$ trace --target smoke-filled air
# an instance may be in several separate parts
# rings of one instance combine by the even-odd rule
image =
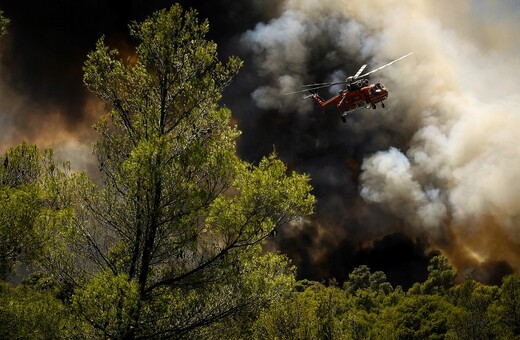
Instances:
[[[364,263],[387,274],[390,281],[408,286],[425,278],[429,259],[441,251],[463,276],[470,275],[484,282],[496,282],[505,274],[520,270],[520,7],[515,0],[414,1],[410,0],[280,0],[231,2],[224,0],[198,5],[185,1],[185,7],[195,7],[210,24],[209,37],[218,43],[220,56],[238,55],[246,65],[225,92],[221,103],[231,108],[234,121],[243,132],[238,145],[239,155],[254,164],[274,150],[290,169],[309,174],[317,202],[313,217],[281,229],[268,246],[288,254],[298,269],[298,278],[344,280],[352,269]],[[2,151],[23,141],[54,147],[59,159],[70,159],[73,169],[85,169],[94,177],[100,173],[91,151],[95,136],[92,125],[107,108],[82,85],[82,65],[100,36],[105,35],[108,44],[128,55],[134,52],[126,25],[174,2],[165,0],[147,4],[136,1],[107,3],[86,1],[50,3],[34,1],[0,3],[11,23],[1,43],[0,94],[0,140]],[[350,111],[344,125],[335,109],[324,112],[301,94],[285,95],[301,89],[303,84],[342,81],[367,63],[366,73],[410,52],[414,54],[369,76],[370,83],[382,82],[390,92],[384,108]],[[324,99],[339,93],[341,85],[318,91]]]
[[[439,250],[447,255],[462,274],[471,274],[484,281],[494,279],[488,269],[494,264],[507,270],[520,271],[520,148],[518,136],[520,129],[520,38],[516,33],[520,28],[520,7],[513,1],[365,1],[336,0],[332,1],[290,0],[283,2],[278,16],[268,22],[260,23],[242,35],[241,43],[250,51],[252,60],[263,83],[254,89],[250,97],[260,109],[281,112],[280,116],[289,116],[299,134],[308,135],[284,139],[295,166],[311,173],[319,202],[317,215],[309,223],[316,228],[306,240],[311,262],[333,267],[340,260],[329,257],[331,252],[350,254],[351,250],[339,250],[346,242],[358,248],[374,246],[387,235],[398,232],[424,244],[424,251]],[[344,80],[366,62],[370,70],[410,52],[414,55],[371,75],[371,80],[384,82],[390,93],[386,109],[354,111],[344,126],[333,109],[324,114],[299,95],[283,95],[309,83]],[[337,93],[338,87],[323,91],[322,97]],[[336,127],[324,126],[320,120],[332,119]]]
[[[120,339],[520,339],[520,0],[215,0],[209,1],[163,0],[64,1],[0,0],[0,338]]]

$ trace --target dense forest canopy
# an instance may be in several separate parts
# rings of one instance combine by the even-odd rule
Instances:
[[[99,135],[94,150],[102,180],[99,184],[84,173],[70,171],[70,163],[57,163],[53,151],[24,143],[7,150],[0,160],[0,338],[57,339],[221,338],[242,339],[440,339],[509,338],[520,336],[520,276],[507,275],[499,286],[486,285],[458,275],[445,256],[431,258],[427,279],[405,290],[388,282],[386,274],[363,265],[354,269],[343,283],[295,280],[295,269],[285,255],[264,249],[265,241],[282,229],[297,225],[313,212],[315,201],[307,175],[289,171],[274,152],[253,165],[238,158],[235,145],[240,132],[232,122],[230,109],[220,106],[222,91],[230,84],[243,63],[233,56],[223,63],[218,57],[216,44],[208,39],[209,22],[200,22],[195,11],[175,5],[129,27],[137,43],[135,57],[124,59],[101,38],[84,64],[84,84],[104,102],[108,111],[94,127]],[[0,33],[5,33],[9,21],[0,14]],[[21,284],[13,285],[14,275],[23,276]],[[18,268],[28,269],[24,275]]]

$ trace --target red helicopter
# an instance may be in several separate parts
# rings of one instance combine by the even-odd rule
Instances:
[[[376,109],[376,104],[381,103],[382,108],[385,107],[384,102],[388,97],[388,91],[383,84],[379,82],[369,85],[368,79],[361,79],[367,76],[409,56],[412,52],[365,74],[361,74],[367,65],[363,65],[354,76],[347,77],[346,81],[326,83],[318,83],[305,85],[303,90],[287,93],[290,94],[305,92],[310,92],[312,93],[304,98],[311,98],[321,107],[325,110],[333,105],[337,107],[343,122],[346,122],[346,117],[348,112],[362,107]],[[337,95],[327,100],[325,100],[318,95],[316,90],[340,84],[346,84],[345,89],[339,91]]]

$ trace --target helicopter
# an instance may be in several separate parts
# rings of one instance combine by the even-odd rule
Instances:
[[[304,85],[302,90],[286,93],[286,95],[307,92],[311,93],[303,98],[312,98],[318,106],[324,110],[332,106],[336,106],[344,123],[346,122],[346,118],[348,113],[359,108],[376,109],[376,104],[381,103],[381,107],[385,108],[384,100],[388,99],[388,90],[382,83],[378,82],[371,85],[365,77],[413,54],[412,52],[392,61],[369,72],[362,74],[367,65],[362,65],[354,76],[349,76],[345,81],[324,83],[317,83]],[[345,88],[339,91],[337,95],[329,99],[325,100],[317,94],[317,90],[337,85],[345,84]]]

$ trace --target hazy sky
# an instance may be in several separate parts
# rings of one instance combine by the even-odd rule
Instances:
[[[246,61],[244,69],[224,95],[223,103],[231,108],[243,134],[238,145],[241,156],[253,162],[275,149],[291,169],[310,173],[318,203],[315,216],[301,225],[284,228],[270,246],[286,251],[300,268],[300,276],[317,279],[332,276],[342,279],[355,265],[366,264],[377,270],[385,270],[393,282],[407,284],[424,277],[428,259],[436,250],[447,254],[461,272],[491,283],[512,270],[520,272],[520,145],[517,135],[520,130],[520,6],[516,0],[494,1],[330,0],[255,0],[241,1],[184,1],[210,20],[210,37],[218,42],[221,55],[237,54]],[[0,41],[0,143],[2,151],[25,140],[43,146],[53,146],[63,158],[70,159],[76,168],[96,172],[90,149],[95,137],[91,126],[105,109],[83,86],[81,68],[87,54],[102,34],[116,48],[132,51],[126,28],[130,20],[141,20],[154,10],[169,6],[174,1],[110,1],[74,0],[48,1],[0,0],[0,7],[12,21],[8,35]],[[381,81],[391,90],[386,109],[354,111],[344,125],[334,111],[323,113],[298,96],[282,96],[286,92],[299,89],[302,84],[343,79],[366,63],[369,70],[412,51],[414,55],[372,76],[370,81]],[[332,95],[325,89],[321,96]]]

